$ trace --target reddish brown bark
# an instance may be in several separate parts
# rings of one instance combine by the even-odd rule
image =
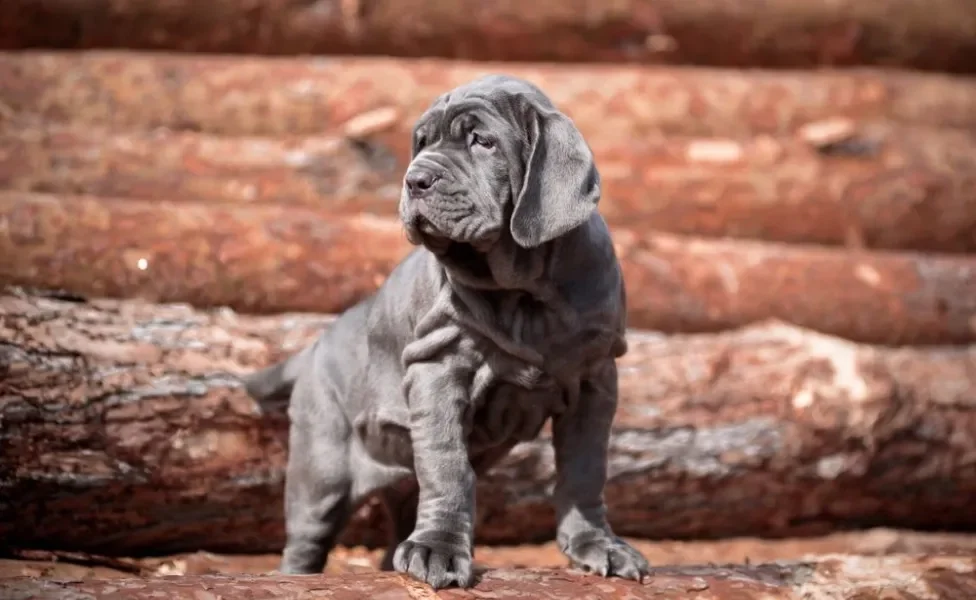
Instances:
[[[876,557],[909,554],[975,555],[976,551],[976,535],[961,533],[932,533],[881,528],[836,532],[823,536],[770,539],[748,537],[689,541],[628,539],[653,565],[750,564],[808,559],[811,555],[850,554]],[[202,551],[172,555],[134,558],[106,556],[80,552],[19,549],[12,551],[12,558],[0,558],[0,580],[21,576],[49,579],[84,579],[163,575],[266,574],[277,569],[281,554],[218,554]],[[566,568],[567,560],[554,541],[541,544],[525,544],[510,546],[476,546],[475,553],[479,567],[496,569],[517,568]],[[384,548],[337,546],[331,554],[324,573],[332,575],[378,571]]]
[[[976,403],[969,392],[976,383],[976,348],[892,349],[859,345],[783,325],[770,324],[721,334],[666,337],[631,331],[631,350],[620,362],[620,405],[611,442],[607,499],[612,524],[621,535],[661,538],[815,534],[846,527],[884,525],[965,530],[976,528],[972,500],[976,495]],[[0,503],[0,538],[11,546],[126,554],[204,549],[253,553],[280,549],[282,538],[281,494],[286,445],[286,417],[281,406],[258,406],[243,393],[237,377],[302,347],[330,320],[323,316],[240,317],[228,311],[200,312],[187,307],[126,301],[71,302],[10,291],[0,299],[0,366],[0,416],[4,424],[0,472],[5,498],[18,498],[17,503]],[[546,437],[517,447],[479,486],[477,536],[479,543],[512,543],[550,539],[555,526],[547,494],[555,478],[551,450]],[[371,501],[360,508],[343,542],[383,545],[381,510]]]
[[[619,227],[613,232],[628,291],[628,320],[634,326],[670,332],[715,331],[773,318],[854,340],[888,344],[960,343],[976,340],[976,257],[884,252],[852,252],[809,246],[723,241],[662,235],[639,235]]]
[[[611,223],[649,231],[868,248],[960,252],[976,252],[976,135],[967,132],[863,125],[853,127],[843,143],[818,146],[799,137],[758,136],[736,140],[653,135],[628,145],[594,146],[605,190],[600,209]]]
[[[0,281],[59,287],[85,294],[187,302],[202,306],[229,305],[246,311],[317,310],[337,313],[374,291],[410,247],[397,221],[361,215],[334,216],[327,213],[270,205],[247,207],[202,204],[0,193],[0,254]]]
[[[531,4],[510,0],[485,4],[476,0],[374,0],[369,2],[260,0],[244,5],[232,0],[211,1],[204,5],[187,0],[148,3],[135,0],[9,0],[0,7],[0,46],[8,48],[38,47],[79,48],[115,47],[202,52],[286,54],[372,54],[414,56],[440,56],[485,60],[520,60],[676,63],[772,67],[871,64],[966,72],[974,72],[976,9],[968,0],[940,0],[923,4],[909,0],[881,2],[844,2],[775,0],[745,4],[728,0],[699,0],[692,4],[678,0],[631,0],[609,3],[598,0],[548,1]]]
[[[0,98],[8,112],[82,124],[134,128],[166,127],[224,134],[319,134],[341,132],[347,125],[356,131],[386,131],[406,144],[408,128],[437,95],[478,76],[499,71],[527,78],[540,85],[560,108],[572,117],[591,142],[624,140],[656,133],[720,136],[763,133],[786,134],[813,121],[836,117],[896,121],[909,124],[973,128],[976,124],[976,82],[971,78],[864,69],[838,72],[748,71],[681,68],[653,69],[623,66],[482,63],[375,58],[283,59],[113,52],[73,53],[28,52],[0,54]]]
[[[6,193],[0,196],[0,282],[63,288],[77,293],[186,302],[199,306],[225,305],[247,312],[312,311],[339,312],[375,290],[397,262],[411,249],[395,219],[271,205],[247,206]],[[880,343],[960,343],[976,340],[976,259],[970,256],[840,250],[769,243],[712,240],[657,234],[618,226],[612,229],[628,288],[629,321],[632,326],[671,332],[717,331],[772,317],[853,340]]]
[[[340,135],[309,137],[229,137],[166,130],[117,132],[112,130],[53,126],[9,127],[0,133],[0,146],[9,150],[0,156],[0,189],[147,199],[220,203],[295,205],[351,213],[365,210],[395,217],[406,157],[396,155],[382,143],[365,146]]]
[[[65,598],[154,600],[163,597],[179,600],[244,597],[255,600],[299,597],[321,599],[382,598],[392,600],[415,600],[419,598],[467,599],[475,597],[552,600],[573,600],[583,597],[594,600],[642,599],[761,600],[854,600],[876,597],[882,588],[886,598],[970,598],[976,591],[976,559],[970,556],[900,556],[877,558],[852,555],[831,555],[800,562],[755,565],[726,565],[666,566],[652,569],[651,575],[643,584],[560,569],[490,570],[481,572],[473,590],[447,589],[434,593],[429,587],[397,574],[350,574],[330,576],[226,575],[138,578],[102,580],[48,580],[26,577],[11,578],[3,582],[13,597],[52,600]]]
[[[790,136],[748,138],[740,140],[655,135],[593,146],[602,176],[601,210],[610,223],[664,232],[878,248],[959,252],[976,251],[976,135],[963,132],[862,124],[847,132],[844,147],[821,146]],[[225,137],[189,132],[119,132],[79,127],[20,125],[0,133],[0,145],[9,150],[0,159],[0,187],[25,191],[212,202],[296,204],[347,213],[364,210],[395,217],[403,173],[409,160],[409,150],[392,140],[356,141],[342,135],[292,138],[258,137]]]

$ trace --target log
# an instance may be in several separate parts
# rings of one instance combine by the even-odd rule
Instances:
[[[836,554],[853,554],[877,557],[901,554],[931,554],[976,555],[976,534],[923,532],[882,528],[831,533],[827,535],[770,539],[745,537],[687,541],[628,539],[653,565],[686,565],[743,563],[752,564],[780,561],[801,561],[813,555]],[[48,579],[85,578],[108,578],[163,575],[264,574],[277,569],[281,554],[218,554],[204,551],[138,558],[108,556],[58,550],[14,549],[8,558],[0,558],[0,580],[23,575]],[[477,546],[474,551],[478,566],[491,569],[506,568],[565,568],[567,560],[554,540],[541,544],[525,544],[506,546]],[[324,572],[329,575],[379,570],[384,548],[375,548],[338,546],[332,552]]]
[[[892,252],[850,252],[819,247],[738,241],[719,241],[664,235],[640,235],[632,230],[614,229],[615,243],[628,290],[628,322],[633,326],[671,332],[699,332],[718,331],[772,318],[857,341],[882,344],[916,344],[961,343],[976,340],[976,257]]]
[[[964,599],[976,594],[976,558],[964,555],[927,556],[905,555],[883,558],[853,555],[824,555],[800,562],[771,563],[756,565],[715,565],[665,566],[654,568],[644,584],[561,569],[499,569],[480,572],[475,587],[469,590],[449,589],[434,593],[428,586],[397,574],[357,573],[328,576],[236,575],[168,576],[146,578],[72,579],[53,580],[29,577],[15,577],[3,581],[12,598],[31,598],[37,600],[60,600],[64,598],[153,600],[163,597],[177,600],[244,597],[255,600],[293,598],[337,599],[358,598],[387,598],[391,600],[408,600],[419,598],[468,599],[474,597],[556,600],[573,600],[583,597],[594,600],[673,600],[677,599],[726,600],[855,600],[863,598],[885,598]]]
[[[332,217],[329,213],[270,205],[247,207],[172,202],[0,193],[0,282],[57,287],[84,294],[188,302],[201,306],[230,306],[250,312],[315,309],[324,312],[340,312],[374,291],[411,248],[398,221],[357,214]]]
[[[619,65],[568,65],[458,62],[428,59],[350,58],[268,58],[113,52],[58,53],[32,51],[0,54],[0,95],[5,113],[32,115],[50,120],[133,129],[160,127],[236,135],[322,134],[349,131],[360,137],[388,131],[395,139],[410,139],[405,133],[433,99],[450,88],[487,73],[504,72],[529,79],[542,87],[558,106],[573,118],[589,140],[638,138],[657,132],[703,136],[737,136],[761,133],[788,134],[808,123],[830,118],[889,120],[915,125],[976,128],[976,79],[943,75],[868,69],[833,72],[737,70],[694,68],[647,68]]]
[[[620,405],[610,446],[608,498],[609,519],[619,534],[633,537],[682,539],[750,535],[773,537],[816,534],[846,528],[883,526],[964,531],[976,529],[976,464],[972,459],[976,445],[976,347],[890,348],[860,345],[782,324],[769,323],[719,334],[676,336],[630,331],[630,352],[620,360]],[[112,555],[164,554],[182,551],[271,552],[280,551],[283,533],[281,496],[286,449],[286,415],[281,405],[257,405],[243,390],[237,377],[301,348],[331,319],[320,315],[240,316],[228,310],[198,311],[183,305],[154,305],[138,301],[87,300],[8,289],[0,299],[0,412],[3,453],[0,462],[0,540],[9,547],[73,550]],[[518,446],[479,485],[476,537],[479,544],[512,544],[553,539],[554,519],[547,495],[555,477],[551,446],[544,437]],[[382,509],[372,500],[360,508],[341,541],[347,545],[384,546]]]
[[[760,136],[738,140],[656,135],[593,145],[602,179],[601,211],[611,224],[663,232],[875,248],[954,252],[976,252],[976,133],[872,124],[852,128],[842,144],[817,145],[794,136]],[[38,126],[21,123],[1,131],[0,188],[34,192],[213,202],[289,204],[316,207],[347,214],[363,210],[395,217],[403,173],[409,161],[408,135],[397,141],[374,140],[368,143],[342,136],[262,137],[229,137],[167,130],[124,132],[76,126]]]
[[[18,125],[0,131],[0,145],[7,150],[0,157],[0,189],[53,193],[217,203],[288,205],[320,207],[346,214],[366,211],[395,217],[406,163],[410,158],[393,154],[388,146],[375,143],[366,145],[342,136],[264,137],[230,137],[162,129],[151,131],[115,131],[99,128]]]
[[[0,283],[62,288],[78,294],[186,302],[199,306],[228,306],[245,312],[268,313],[287,311],[339,312],[374,291],[410,248],[398,222],[392,218],[270,205],[243,206],[0,192]],[[628,318],[632,326],[671,332],[705,332],[722,330],[772,318],[857,341],[888,344],[966,343],[976,340],[976,256],[898,252],[850,251],[810,246],[683,237],[618,226],[612,229],[628,289]]]
[[[187,0],[163,3],[134,0],[7,0],[0,10],[2,48],[46,47],[69,49],[120,48],[254,54],[370,54],[404,56],[436,56],[476,60],[636,62],[658,64],[704,64],[738,67],[805,67],[867,64],[974,73],[976,10],[968,0],[941,0],[924,4],[909,0],[867,3],[812,0],[800,4],[786,0],[775,0],[745,5],[727,0],[688,3],[677,0],[633,0],[612,3],[590,0],[568,3],[551,0],[530,5],[512,1],[485,4],[477,0],[451,1],[435,0],[295,3],[284,0],[259,0],[243,5],[237,0],[210,1],[205,8]]]

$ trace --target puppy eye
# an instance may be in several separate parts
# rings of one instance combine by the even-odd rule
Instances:
[[[490,149],[494,147],[494,142],[477,134],[478,133],[472,133],[472,144],[480,146],[486,149]]]
[[[427,137],[424,135],[420,135],[417,139],[416,144],[416,148],[418,151],[423,149],[426,146],[427,142]]]

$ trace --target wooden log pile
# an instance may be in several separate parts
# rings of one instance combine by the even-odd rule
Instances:
[[[849,131],[843,145],[833,147],[795,134],[743,139],[653,134],[637,139],[623,135],[595,134],[593,145],[602,174],[601,211],[612,225],[626,225],[674,233],[878,248],[962,252],[976,250],[976,215],[971,207],[976,184],[976,136],[968,132],[914,126],[861,123]],[[0,135],[0,145],[9,150],[0,160],[0,188],[23,191],[150,199],[162,198],[211,203],[260,204],[312,207],[395,216],[402,175],[409,161],[408,130],[360,141],[343,134],[293,137],[220,135],[185,131],[119,131],[103,126],[67,125],[43,126],[27,123],[8,126]]]
[[[609,517],[619,533],[638,537],[697,538],[761,533],[771,536],[823,533],[837,528],[894,524],[905,528],[976,529],[971,500],[976,494],[976,404],[970,391],[976,384],[976,348],[896,349],[858,344],[780,323],[766,323],[715,334],[669,336],[631,331],[629,353],[620,361],[621,401],[610,451]],[[258,406],[243,390],[237,377],[299,348],[311,340],[330,317],[309,315],[244,316],[224,310],[202,312],[183,305],[159,305],[136,301],[57,299],[10,288],[0,299],[3,372],[0,387],[6,436],[2,476],[6,496],[19,502],[0,505],[0,537],[15,546],[72,549],[111,554],[184,551],[199,548],[229,552],[276,551],[282,544],[281,486],[286,454],[287,420],[281,406]],[[551,449],[545,438],[518,446],[479,486],[477,533],[479,543],[513,543],[550,539],[555,527],[546,491],[555,480]],[[344,537],[347,544],[383,544],[381,511],[371,502],[361,509]]]
[[[244,597],[256,600],[274,600],[299,597],[320,600],[338,600],[348,598],[387,598],[393,600],[434,597],[460,600],[475,597],[553,600],[573,600],[582,597],[594,600],[614,600],[625,598],[636,600],[797,600],[889,598],[967,598],[976,592],[976,560],[967,555],[866,557],[827,555],[813,560],[753,565],[714,565],[655,567],[645,584],[614,579],[605,580],[559,569],[495,569],[480,575],[475,594],[464,590],[441,590],[435,595],[418,583],[394,574],[359,573],[328,577],[264,575],[217,575],[141,578],[116,578],[103,580],[10,578],[5,583],[13,598],[60,600],[64,598],[154,600],[162,597],[177,600]]]
[[[625,135],[639,137],[652,133],[710,136],[788,134],[808,124],[827,119],[879,120],[930,127],[971,127],[976,124],[976,82],[973,78],[887,69],[856,68],[841,70],[745,70],[702,68],[646,68],[618,64],[598,65],[449,61],[429,59],[342,57],[248,57],[101,51],[70,53],[37,50],[0,54],[0,86],[9,117],[17,113],[41,117],[52,122],[110,126],[135,130],[158,127],[231,135],[301,135],[341,133],[355,137],[387,131],[404,148],[403,134],[432,99],[447,89],[486,74],[501,71],[535,81],[577,123],[589,141]]]
[[[976,9],[970,0],[876,2],[677,0],[498,2],[427,0],[282,1],[10,0],[0,10],[0,552],[120,556],[200,551],[278,552],[282,543],[282,485],[287,446],[285,406],[257,404],[242,391],[239,377],[301,348],[340,312],[374,291],[410,248],[395,217],[413,122],[436,95],[485,73],[505,72],[534,81],[576,122],[593,149],[604,184],[600,209],[610,225],[628,288],[630,352],[620,360],[621,402],[611,443],[607,501],[614,530],[632,538],[697,540],[745,536],[808,536],[873,526],[976,532]],[[477,585],[482,597],[864,599],[879,594],[918,599],[976,597],[972,548],[907,544],[878,553],[852,543],[835,555],[765,564],[661,566],[644,586],[547,570],[488,570]],[[402,577],[333,573],[328,579],[219,575],[74,582],[2,575],[0,587],[18,597],[175,598],[249,597],[427,597],[430,592]],[[479,485],[477,540],[480,546],[550,541],[555,527],[548,500],[554,469],[546,434],[519,447]],[[383,513],[371,500],[359,509],[342,543],[385,546]]]
[[[7,0],[0,7],[0,47],[8,49],[39,47],[78,49],[114,47],[199,52],[278,54],[374,54],[400,56],[437,56],[477,60],[586,61],[673,64],[708,64],[729,67],[807,67],[869,64],[973,73],[976,69],[976,7],[968,0],[860,2],[770,0],[745,4],[731,0],[630,0],[607,2],[602,0],[546,1],[530,4],[512,0],[485,3],[480,0],[396,0],[291,2],[287,0],[258,0],[244,4],[234,0],[146,2],[141,0]]]
[[[165,302],[180,301],[202,306],[227,306],[248,312],[316,311],[337,313],[376,290],[393,266],[412,250],[395,218],[267,204],[242,207],[229,204],[0,192],[0,278],[7,282],[36,287],[52,286],[87,295],[140,298]],[[878,343],[959,343],[976,341],[976,262],[963,255],[861,251],[856,253],[834,248],[675,236],[620,226],[613,231],[629,292],[628,305],[630,326],[675,333],[717,331],[771,318],[859,341]]]
[[[805,561],[812,556],[841,554],[876,557],[894,557],[900,555],[972,555],[976,550],[976,533],[930,532],[885,528],[836,531],[825,535],[772,538],[739,537],[711,539],[667,540],[625,538],[654,565],[681,566],[748,564]],[[268,574],[277,568],[281,556],[276,553],[254,554],[226,554],[200,550],[160,556],[113,556],[66,550],[16,549],[7,557],[0,557],[0,579],[23,576],[64,579],[79,578],[113,578],[194,575]],[[476,569],[521,568],[552,569],[565,567],[567,561],[554,540],[543,543],[508,545],[475,545]],[[324,570],[327,576],[379,571],[384,549],[341,545],[335,548]]]

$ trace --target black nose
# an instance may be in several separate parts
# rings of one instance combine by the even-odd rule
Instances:
[[[429,190],[438,177],[430,171],[425,169],[416,168],[408,172],[405,179],[407,187],[411,197],[419,197]]]

